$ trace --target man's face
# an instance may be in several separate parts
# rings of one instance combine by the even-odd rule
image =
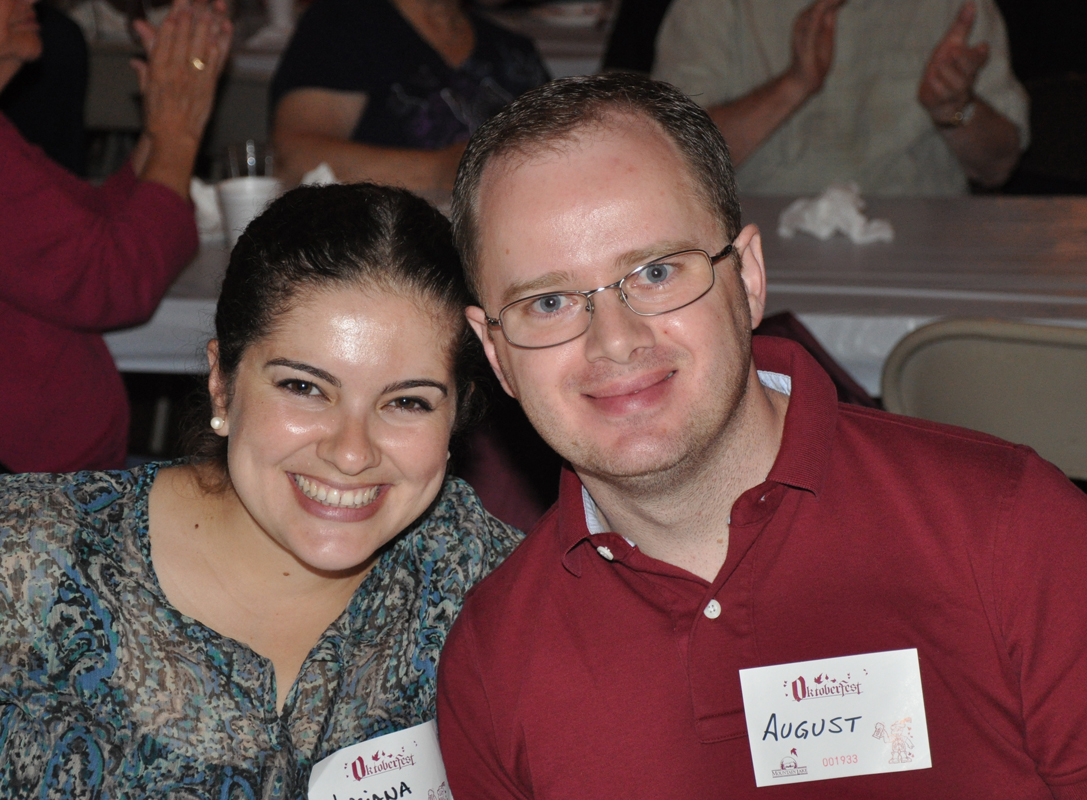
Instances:
[[[528,350],[510,346],[499,329],[486,327],[483,309],[469,308],[468,316],[506,390],[519,401],[542,437],[583,474],[619,479],[680,473],[707,461],[736,416],[752,376],[749,351],[751,314],[761,315],[761,296],[748,297],[748,265],[737,279],[735,259],[718,261],[715,288],[692,305],[660,316],[639,317],[624,306],[614,290],[594,295],[595,313],[589,330],[583,336],[550,349]],[[698,193],[675,146],[648,121],[617,115],[603,127],[588,129],[558,151],[546,151],[525,161],[514,158],[492,162],[484,172],[478,206],[482,301],[492,318],[512,300],[551,290],[587,290],[611,284],[642,263],[688,248],[717,253],[728,244],[724,228]],[[756,293],[761,293],[761,253]]]

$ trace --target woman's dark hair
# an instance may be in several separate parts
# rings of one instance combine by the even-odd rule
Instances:
[[[461,430],[475,415],[481,354],[477,339],[468,327],[462,311],[471,302],[446,218],[427,202],[403,189],[361,183],[292,189],[274,202],[246,228],[231,254],[217,306],[215,324],[219,356],[218,367],[226,382],[228,403],[237,369],[248,348],[272,332],[279,317],[291,310],[299,299],[314,290],[356,288],[369,292],[388,292],[423,301],[436,318],[446,317],[450,326],[450,355],[458,402],[454,432]],[[211,415],[210,397],[204,397],[203,407],[189,417],[184,449],[195,461],[219,468],[222,489],[228,484],[226,472],[226,438],[218,436],[207,426]]]

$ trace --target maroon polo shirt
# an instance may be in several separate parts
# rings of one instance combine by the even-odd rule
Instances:
[[[459,798],[894,798],[1087,798],[1087,498],[1032,451],[984,435],[837,403],[832,383],[809,356],[790,342],[759,336],[754,343],[757,368],[791,376],[792,392],[780,451],[766,482],[744,493],[732,508],[728,557],[713,583],[646,556],[615,533],[588,534],[577,476],[564,473],[558,502],[508,560],[470,593],[441,658],[438,707],[441,744],[453,794]],[[737,671],[751,667],[906,648],[918,650],[933,764],[932,769],[755,788]]]

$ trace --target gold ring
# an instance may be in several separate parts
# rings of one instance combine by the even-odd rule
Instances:
[[[194,57],[190,60],[192,65],[196,70],[200,71],[205,70],[206,64],[200,57]]]

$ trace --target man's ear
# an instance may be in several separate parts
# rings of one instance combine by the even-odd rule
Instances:
[[[227,436],[229,432],[229,419],[227,415],[227,382],[219,368],[219,349],[218,340],[209,340],[206,351],[209,369],[208,387],[211,398],[213,416],[223,420],[224,424],[215,430],[218,435]]]
[[[490,328],[487,322],[486,312],[479,306],[470,306],[465,309],[465,314],[470,325],[480,341],[491,366],[504,391],[510,396],[516,399],[516,395],[507,380],[497,355],[495,343],[491,335]]]
[[[766,276],[760,232],[756,225],[750,224],[743,228],[734,241],[735,250],[740,262],[740,276],[745,288],[750,312],[752,329],[760,324],[764,315],[766,300]]]

